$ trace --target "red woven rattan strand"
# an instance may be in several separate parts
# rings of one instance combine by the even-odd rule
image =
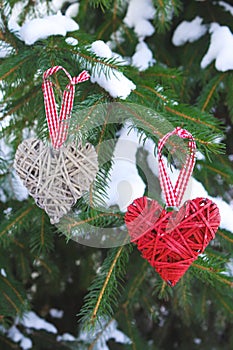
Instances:
[[[56,149],[62,146],[65,141],[67,137],[68,129],[68,123],[64,122],[70,118],[73,105],[74,96],[75,90],[75,84],[88,80],[90,76],[86,71],[81,72],[78,77],[71,77],[69,73],[61,66],[54,66],[45,71],[43,75],[43,81],[42,88],[44,96],[45,111],[52,145]],[[48,77],[60,70],[63,70],[69,79],[70,83],[66,87],[63,93],[61,109],[60,111],[59,118],[58,116],[52,82],[48,80]]]
[[[195,163],[195,155],[196,145],[194,140],[191,134],[187,130],[177,127],[171,132],[167,134],[159,141],[158,148],[159,173],[159,177],[162,190],[164,194],[167,207],[168,206],[175,207],[179,207],[188,183],[190,177],[192,173]],[[181,138],[189,139],[190,140],[188,144],[189,150],[186,159],[185,163],[182,167],[174,188],[172,184],[165,165],[164,161],[162,157],[162,150],[168,138],[173,135],[177,135]]]

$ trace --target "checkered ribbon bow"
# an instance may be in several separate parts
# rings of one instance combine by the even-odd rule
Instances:
[[[164,194],[167,207],[179,207],[181,203],[183,196],[188,184],[189,179],[191,176],[195,163],[195,155],[196,145],[193,136],[187,130],[177,127],[173,131],[168,133],[159,141],[158,148],[159,170],[159,178],[162,190]],[[173,135],[176,135],[184,139],[189,139],[188,145],[189,151],[186,157],[185,163],[183,165],[181,169],[177,180],[174,188],[170,178],[167,171],[164,161],[162,157],[162,150],[168,138]]]
[[[70,118],[73,105],[75,90],[75,84],[83,82],[91,78],[87,71],[83,71],[76,77],[72,78],[68,72],[61,66],[55,66],[45,71],[43,75],[43,82],[42,87],[44,98],[45,110],[49,131],[50,136],[53,148],[57,149],[60,148],[65,141],[67,137],[68,131],[68,121]],[[63,93],[62,102],[59,117],[58,115],[53,88],[53,83],[47,78],[60,70],[63,70],[67,76],[70,82],[66,87]]]

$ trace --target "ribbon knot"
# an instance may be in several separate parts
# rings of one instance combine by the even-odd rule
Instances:
[[[75,77],[73,77],[70,83],[71,85],[75,85],[76,84],[76,80]]]
[[[185,129],[180,128],[182,127],[176,127],[176,129],[175,129],[177,133],[178,136],[182,138],[192,138],[192,135]]]

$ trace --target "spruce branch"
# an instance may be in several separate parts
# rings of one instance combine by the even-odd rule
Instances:
[[[190,276],[191,275],[187,274],[182,277],[180,281],[180,282],[177,286],[173,301],[174,305],[174,309],[178,315],[181,311],[182,312],[182,316],[187,324],[191,324],[192,316],[192,301],[193,295],[190,280]]]
[[[8,277],[7,278],[3,276],[0,273],[0,314],[4,316],[9,316],[22,315],[22,313],[26,310],[28,306],[28,302],[25,293],[21,284],[17,281],[12,278]]]
[[[123,309],[127,308],[131,309],[133,306],[135,302],[136,298],[140,293],[140,288],[145,280],[146,278],[147,271],[148,267],[148,262],[144,261],[139,268],[137,272],[133,277],[128,283],[128,286],[125,292],[125,297],[126,297],[121,306]]]
[[[9,237],[8,239],[9,232],[13,232],[19,228],[20,228],[23,222],[27,222],[26,223],[30,221],[29,217],[31,214],[32,209],[33,211],[33,206],[27,206],[22,209],[18,210],[13,216],[9,223],[9,220],[5,220],[1,222],[0,227],[0,243],[4,245],[5,245],[10,243]],[[10,239],[13,238],[11,234]]]
[[[169,29],[171,25],[171,17],[175,15],[176,16],[178,15],[182,7],[182,2],[178,0],[179,1],[167,0],[153,0],[156,10],[154,20],[153,20],[155,27],[159,33],[163,33]]]
[[[109,177],[109,171],[111,167],[114,148],[117,140],[116,133],[119,128],[118,123],[113,123],[113,119],[112,104],[104,103],[104,98],[102,97],[100,101],[96,101],[94,103],[90,108],[85,108],[82,104],[77,107],[74,114],[73,123],[71,120],[70,131],[70,135],[76,139],[76,142],[91,142],[95,147],[97,155],[98,155],[99,169],[95,180],[91,186],[89,192],[84,196],[90,206],[100,205],[105,206],[104,198],[107,198],[107,181]],[[103,103],[100,102],[103,100]]]
[[[176,107],[165,106],[165,108],[167,111],[180,117],[182,124],[182,119],[190,121],[200,125],[203,126],[207,127],[211,129],[215,132],[219,132],[219,130],[216,125],[217,123],[217,121],[212,118],[212,123],[208,122],[205,121],[203,117],[202,120],[198,110],[196,110],[195,116],[189,115],[188,111],[187,113],[186,113],[181,110],[181,109],[185,110],[185,107],[181,106],[174,108]],[[189,109],[189,107],[186,107],[186,109]],[[192,110],[192,114],[194,114],[193,112]]]
[[[27,265],[26,268],[28,271],[32,268],[28,269],[29,265],[28,267],[29,260],[35,265],[41,266],[50,276],[50,279],[54,272],[55,274],[56,272],[56,266],[53,266],[49,260],[48,259],[49,247],[45,250],[39,249],[35,252],[36,251],[32,252],[30,249],[30,244],[31,240],[29,240],[25,241],[25,238],[20,236],[19,239],[15,238],[12,238],[12,246],[7,249],[11,249],[17,257],[21,255],[24,257]],[[49,228],[46,224],[46,231],[51,229],[51,225]],[[31,235],[32,233],[32,237],[35,234],[32,229]],[[53,234],[51,239],[55,239],[54,238]],[[21,269],[19,268],[20,269],[19,274],[21,274]],[[6,266],[8,263],[7,261]],[[49,249],[52,250],[52,248]]]
[[[110,8],[112,4],[112,0],[89,0],[89,1],[91,5],[91,6],[96,7],[100,7],[102,11],[105,11],[105,9],[109,9]]]
[[[229,174],[230,170],[228,167],[225,172],[222,165],[221,163],[219,168],[218,165],[219,164],[211,164],[211,165],[207,163],[207,164],[205,163],[206,170],[207,169],[211,171],[211,172],[219,175],[228,182],[231,183],[232,181],[232,175],[230,172]],[[199,163],[202,164],[202,162]]]
[[[228,277],[222,277],[221,271],[219,271],[215,270],[212,266],[210,267],[202,265],[204,264],[197,263],[193,263],[192,266],[193,268],[197,269],[203,273],[203,276],[208,279],[211,284],[213,285],[214,281],[213,283],[214,280],[219,282],[224,285],[232,288],[233,287],[233,283],[232,278]]]
[[[217,234],[227,241],[228,242],[232,244],[233,244],[233,241],[232,234],[226,231],[220,230],[219,231],[218,229]]]
[[[233,123],[233,98],[232,100],[233,92],[232,79],[233,75],[231,71],[229,72],[227,72],[225,81],[226,87],[225,85],[226,100],[227,108],[229,112],[229,116],[232,123]]]
[[[31,57],[26,57],[23,59],[17,55],[18,56],[13,56],[11,60],[9,62],[9,58],[8,60],[9,64],[10,63],[12,68],[9,69],[7,65],[1,65],[0,68],[0,81],[5,79],[10,76],[10,75],[16,71],[23,65],[31,59]]]
[[[103,285],[101,289],[95,306],[91,315],[91,323],[93,323],[97,316],[99,308],[103,298],[105,292],[108,285],[114,269],[123,249],[123,247],[120,247],[117,252],[112,263],[108,272],[106,276],[106,278]]]
[[[136,326],[135,328],[135,322],[134,315],[132,311],[132,310],[127,307],[126,306],[120,316],[120,321],[129,337],[130,337],[131,343],[126,345],[125,348],[128,350],[138,350],[145,349],[149,350],[151,349],[156,350],[158,349],[154,347],[154,344],[150,344],[145,340],[140,331]]]
[[[61,232],[69,239],[78,240],[87,236],[91,235],[92,238],[99,237],[101,234],[103,228],[114,227],[115,225],[120,226],[123,222],[123,214],[118,211],[113,211],[109,210],[101,211],[88,206],[81,202],[78,207],[82,209],[82,213],[73,213],[69,215],[64,216],[57,226],[60,232]],[[120,232],[119,233],[119,237],[121,237]]]
[[[1,0],[0,9],[0,21],[1,19],[0,28],[0,40],[1,40],[6,43],[9,44],[17,51],[17,41],[18,41],[16,37],[8,28],[8,17],[10,13],[10,5],[9,7],[7,1]]]
[[[164,113],[158,112],[150,108],[145,108],[144,106],[125,103],[122,106],[122,111],[128,114],[128,118],[132,121],[134,125],[141,133],[145,134],[145,138],[150,137],[156,141],[162,137],[165,134],[170,131],[176,126],[181,126],[189,130],[194,135],[197,145],[200,150],[205,152],[208,157],[208,152],[223,153],[224,145],[215,142],[217,136],[223,135],[218,127],[218,122],[214,117],[208,119],[209,123],[205,122],[206,118],[205,115],[201,115],[199,110],[186,106],[180,105],[172,108],[168,105],[164,106],[166,110],[173,114],[170,116]],[[215,130],[215,133],[210,133],[210,127]],[[181,118],[188,119],[188,122],[184,120],[180,120]],[[199,124],[204,127],[200,130]],[[173,117],[177,115],[177,120]],[[192,114],[193,116],[188,115],[188,113]]]
[[[31,90],[31,91],[24,95],[18,100],[15,102],[18,102],[14,106],[4,113],[2,117],[0,117],[0,121],[2,118],[2,120],[4,119],[8,116],[12,115],[17,114],[18,111],[28,103],[31,101],[33,101],[35,97],[38,93],[38,87],[36,87]],[[27,117],[29,116],[24,116]]]
[[[43,210],[38,209],[37,218],[37,220],[32,230],[29,244],[30,246],[30,251],[38,256],[42,256],[47,254],[54,249],[54,232],[53,227],[54,226],[50,225],[49,219],[47,215]]]
[[[228,295],[223,295],[217,291],[215,289],[214,294],[216,298],[223,307],[227,312],[228,315],[233,315],[233,304],[232,299],[227,296]]]
[[[88,69],[92,73],[100,75],[101,72],[105,72],[103,73],[108,77],[110,73],[110,70],[116,69],[114,70],[124,71],[123,67],[116,58],[101,58],[93,53],[90,53],[92,52],[86,50],[85,52],[84,49],[81,53],[81,51],[75,52],[77,56],[77,61],[82,65],[84,69]]]
[[[99,333],[97,335],[94,341],[90,344],[89,345],[87,350],[93,350],[98,341],[100,340],[103,335],[103,334],[106,330],[111,324],[114,320],[113,318],[111,319],[107,322],[106,323]]]
[[[125,272],[126,265],[128,261],[129,255],[132,249],[130,245],[122,246],[118,248],[114,248],[110,250],[100,270],[95,279],[91,285],[89,289],[89,293],[85,296],[84,301],[84,305],[81,310],[78,316],[80,316],[84,327],[88,328],[92,328],[99,321],[101,317],[111,317],[113,310],[113,306],[116,306],[118,303],[118,298],[120,294],[120,290],[119,289],[121,285],[120,282],[124,276]]]
[[[205,88],[206,91],[208,91],[207,97],[206,94],[203,92],[200,96],[199,104],[201,104],[201,111],[203,112],[207,109],[207,105],[209,110],[210,110],[210,103],[212,99],[213,101],[214,96],[217,95],[217,88],[222,80],[224,79],[225,75],[226,74],[222,74],[219,76],[217,76],[213,78]]]

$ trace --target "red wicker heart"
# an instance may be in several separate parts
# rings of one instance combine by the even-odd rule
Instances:
[[[188,201],[177,211],[168,212],[160,206],[157,201],[148,199],[147,197],[141,197],[133,202],[129,207],[125,216],[125,220],[131,240],[136,243],[137,247],[142,255],[169,285],[174,286],[184,274],[192,263],[205,248],[214,237],[220,223],[220,216],[218,207],[211,200],[204,198],[198,198]]]

